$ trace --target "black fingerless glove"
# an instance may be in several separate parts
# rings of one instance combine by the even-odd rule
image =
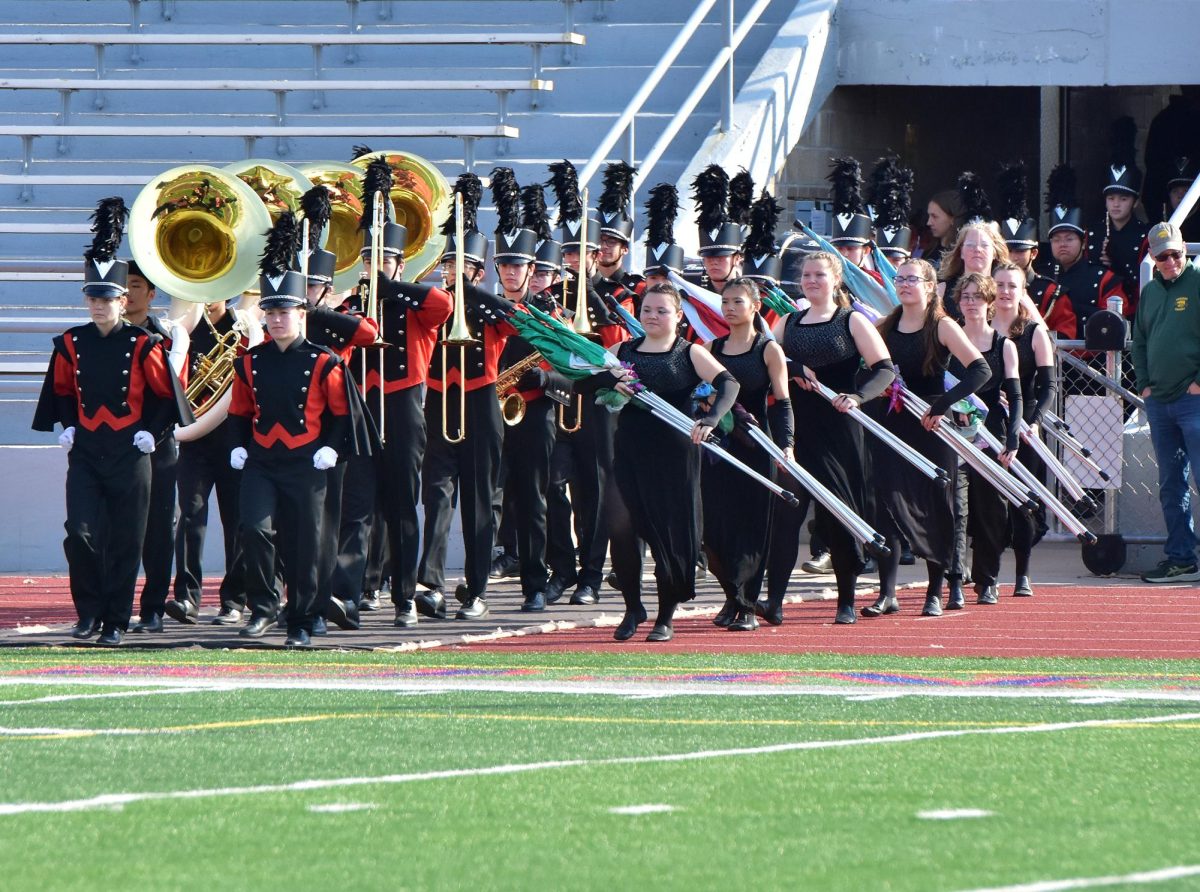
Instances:
[[[1054,366],[1038,366],[1035,371],[1033,398],[1024,402],[1025,421],[1030,424],[1039,423],[1044,413],[1050,406],[1054,398],[1056,389],[1055,370]]]
[[[966,368],[960,381],[931,404],[930,413],[935,416],[945,415],[955,403],[974,393],[991,378],[991,370],[986,360],[981,357],[975,360]]]
[[[711,382],[715,392],[713,407],[700,419],[700,423],[715,428],[722,417],[732,409],[740,389],[739,383],[728,371],[722,370]]]
[[[767,419],[773,441],[782,449],[791,448],[794,444],[794,420],[791,400],[787,398],[777,400],[767,408]]]
[[[855,393],[859,400],[860,404],[868,402],[881,396],[896,377],[894,366],[890,358],[881,360],[872,365],[868,374],[864,376],[858,389]]]
[[[1008,415],[1009,421],[1005,445],[1005,450],[1011,452],[1016,450],[1019,444],[1018,420],[1022,418],[1022,394],[1019,379],[1015,378],[1005,378],[1000,387],[1006,398],[1008,405]]]

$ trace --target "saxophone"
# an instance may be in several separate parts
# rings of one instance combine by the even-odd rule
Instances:
[[[524,374],[538,365],[544,358],[536,351],[498,374],[496,381],[496,387],[502,417],[506,426],[515,426],[520,423],[526,413],[526,402],[516,390],[517,383]]]

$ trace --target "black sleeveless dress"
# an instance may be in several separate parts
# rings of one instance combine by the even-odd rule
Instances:
[[[838,411],[820,395],[809,391],[798,391],[793,405],[796,432],[795,453],[797,461],[861,517],[870,520],[873,516],[873,500],[867,486],[868,470],[862,427],[857,421]],[[829,321],[803,325],[808,309],[787,316],[781,345],[788,359],[808,367],[819,381],[838,393],[853,393],[861,358],[850,330],[851,311],[840,306]],[[836,568],[839,557],[856,558],[861,566],[862,553],[858,543],[824,507],[817,505],[815,512],[816,530],[830,549]]]
[[[726,596],[748,610],[752,610],[762,587],[771,513],[775,497],[764,487],[749,480],[743,472],[720,460],[706,459],[702,460],[703,534],[709,568],[720,583]],[[770,340],[758,333],[746,353],[732,355],[725,353],[726,336],[712,342],[712,353],[740,384],[738,403],[755,417],[763,428],[769,432],[766,416],[770,380],[764,353]],[[763,449],[736,429],[723,445],[736,457],[764,475],[771,477],[773,464]]]
[[[695,571],[700,548],[699,449],[688,438],[633,401],[619,412],[614,441],[614,478],[626,512],[610,512],[610,532],[613,548],[613,562],[623,593],[640,597],[640,547],[635,541],[630,552],[630,536],[647,543],[654,559],[659,600],[681,602],[695,598]],[[642,384],[691,418],[692,393],[700,381],[690,358],[691,345],[678,336],[670,350],[660,353],[640,352],[644,337],[622,343],[616,356],[623,362],[630,364]],[[627,518],[630,529],[614,529],[625,524]]]
[[[939,486],[918,471],[888,446],[872,436],[867,438],[871,454],[877,513],[877,528],[888,538],[904,536],[915,555],[948,568],[953,554],[954,527],[953,490],[948,486]],[[895,327],[883,338],[897,370],[898,380],[913,394],[931,403],[945,393],[944,373],[950,358],[949,351],[940,345],[934,370],[927,374],[924,369],[926,337],[925,328],[907,334]],[[920,419],[886,396],[870,406],[872,415],[911,448],[953,475],[956,459],[953,450],[921,426]]]
[[[1012,339],[1016,345],[1018,357],[1018,370],[1023,398],[1024,413],[1027,420],[1031,417],[1035,407],[1037,362],[1033,342],[1037,326],[1029,321],[1020,335]],[[1039,501],[1037,510],[1032,516],[1009,505],[1010,540],[1014,550],[1028,552],[1043,538],[1048,529],[1045,508]],[[1032,471],[1042,482],[1046,482],[1046,470],[1043,463],[1028,445],[1022,442],[1019,447],[1017,456],[1021,463]]]

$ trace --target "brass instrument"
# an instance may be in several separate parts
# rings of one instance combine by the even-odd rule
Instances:
[[[132,256],[148,279],[163,291],[181,300],[205,303],[221,301],[256,286],[259,260],[272,222],[268,210],[253,190],[237,177],[214,167],[195,165],[174,168],[153,179],[139,194],[131,207],[129,222],[129,242]]]
[[[352,289],[358,281],[361,264],[362,237],[358,228],[364,209],[361,193],[361,169],[350,165],[333,162],[316,162],[300,166],[299,171],[315,185],[324,185],[330,193],[331,213],[326,230],[326,243],[322,246],[336,255],[332,288],[335,293]]]
[[[572,328],[579,334],[594,339],[595,333],[589,319],[587,296],[588,274],[587,275],[588,192],[585,187],[581,197],[583,209],[580,228],[580,238],[578,260],[578,268],[576,272],[576,305]],[[565,433],[573,433],[580,430],[582,422],[582,396],[577,394],[575,405],[575,420],[572,426],[565,423],[565,408],[560,404],[557,410],[558,416],[557,421],[560,430]]]
[[[459,378],[459,428],[457,434],[451,435],[447,421],[449,398],[448,352],[450,347],[458,347],[460,352],[459,373],[465,375],[466,361],[466,347],[476,343],[467,325],[464,289],[464,229],[462,195],[456,192],[454,197],[455,233],[455,269],[453,314],[449,332],[441,342],[442,352],[442,436],[450,444],[460,444],[466,439],[466,396],[465,379]]]
[[[217,334],[206,314],[199,324],[208,325],[216,336],[216,343],[210,351],[199,359],[194,373],[185,390],[185,395],[193,411],[194,423],[176,428],[174,436],[178,442],[191,442],[206,436],[225,420],[232,398],[232,387],[235,365],[243,336],[247,337],[250,347],[256,346],[262,339],[262,328],[249,316],[239,316],[230,331],[222,335]]]
[[[314,185],[299,169],[277,161],[262,159],[247,159],[226,166],[221,170],[235,176],[251,188],[267,208],[273,224],[280,214],[287,210],[300,214],[300,198]]]
[[[516,389],[518,381],[530,370],[538,366],[543,359],[542,354],[536,351],[529,356],[521,360],[502,372],[497,376],[496,387],[502,418],[506,426],[515,426],[521,422],[526,412],[526,402]]]

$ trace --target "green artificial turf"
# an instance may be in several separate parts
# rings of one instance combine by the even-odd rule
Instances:
[[[131,802],[121,807],[57,813],[0,814],[0,853],[5,889],[231,889],[383,888],[446,889],[828,889],[951,890],[1125,873],[1200,863],[1193,827],[1199,778],[1198,720],[896,741],[898,735],[1199,714],[1200,703],[1141,700],[1076,703],[1069,698],[923,697],[919,685],[924,678],[967,685],[1005,679],[1080,687],[1195,690],[1200,662],[1084,660],[945,660],[886,657],[436,653],[382,654],[181,652],[100,654],[51,650],[0,653],[0,726],[45,729],[34,737],[0,736],[0,803],[57,802],[108,793],[197,790],[356,777],[366,778],[558,761],[587,762],[515,773],[436,777],[333,788]],[[582,693],[235,689],[108,698],[91,695],[154,689],[85,686],[64,673],[93,671],[105,679],[202,671],[212,679],[388,680],[391,672],[454,684],[455,677],[579,681]],[[902,691],[910,696],[865,700],[832,695],[630,697],[585,692],[591,678],[692,682],[729,678],[731,690],[746,673],[778,683],[845,685],[847,695]],[[849,746],[650,763],[603,764],[603,759],[886,738]],[[933,822],[916,816],[931,809],[983,809],[988,817]],[[614,806],[668,804],[674,811],[639,815],[612,814]],[[62,736],[61,729],[155,731],[151,734]],[[364,805],[363,811],[314,813],[320,805]],[[48,684],[13,684],[4,679],[33,674]],[[86,699],[14,703],[73,694]],[[1195,877],[1166,887],[1195,887]]]

